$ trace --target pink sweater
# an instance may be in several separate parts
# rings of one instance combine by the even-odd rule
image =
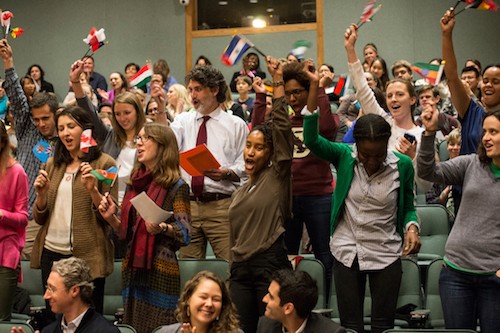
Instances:
[[[15,269],[19,263],[21,252],[25,244],[26,228],[28,220],[28,178],[24,170],[19,163],[15,163],[14,165],[6,170],[6,174],[0,178],[0,209],[2,216],[0,220],[0,266]]]

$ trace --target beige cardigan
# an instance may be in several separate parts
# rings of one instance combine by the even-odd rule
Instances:
[[[94,207],[90,195],[81,182],[81,173],[79,170],[74,180],[72,189],[73,203],[71,227],[73,235],[73,255],[86,261],[91,271],[92,279],[105,277],[113,272],[114,246],[110,239],[111,228]],[[38,209],[35,204],[33,208],[34,219],[41,227],[35,239],[31,256],[31,268],[40,268],[41,255],[45,244],[45,239],[49,226],[51,214],[58,214],[53,211],[57,195],[58,188],[66,169],[66,164],[55,168],[53,158],[49,158],[46,168],[50,182],[50,187],[47,194],[47,204],[44,210]],[[103,153],[99,158],[90,163],[93,169],[107,169],[117,163],[108,155]],[[117,198],[117,186],[110,187],[105,182],[98,182],[98,187],[102,195],[109,191],[113,198]]]

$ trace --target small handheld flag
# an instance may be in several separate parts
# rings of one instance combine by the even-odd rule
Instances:
[[[303,59],[304,57],[305,52],[312,46],[312,43],[308,41],[304,40],[299,40],[294,43],[293,48],[290,52],[292,54],[299,59]]]
[[[492,11],[496,11],[498,7],[498,5],[492,0],[461,0],[461,1],[456,2],[458,6],[458,2],[465,2],[468,4],[464,8],[457,12],[455,12],[454,16],[456,16],[464,11],[468,9],[474,9]],[[456,5],[454,8],[456,9]]]
[[[114,183],[118,176],[118,167],[114,166],[112,166],[106,170],[102,169],[96,169],[91,171],[90,173],[96,177],[99,181],[103,181],[104,182],[112,187]]]
[[[43,163],[47,163],[47,161],[51,154],[52,150],[52,146],[48,142],[40,140],[33,148],[32,150],[35,156],[36,157]]]
[[[139,87],[145,86],[147,83],[151,81],[153,73],[150,62],[148,63],[140,69],[135,75],[130,78],[130,86],[134,86]]]
[[[375,7],[376,1],[377,0],[369,0],[369,1],[365,7],[360,19],[356,25],[358,26],[358,30],[364,23],[371,22],[371,20],[377,12],[381,9],[382,5]]]
[[[101,47],[107,43],[106,41],[105,43],[106,37],[104,33],[104,29],[102,28],[98,30],[94,27],[93,26],[88,35],[84,40],[83,38],[83,42],[89,45],[89,48],[85,54],[82,58],[83,61],[86,57],[93,55],[92,54],[95,52]],[[89,52],[91,52],[90,54],[89,56]]]
[[[421,76],[429,82],[429,84],[436,85],[439,83],[442,75],[444,66],[444,62],[443,61],[441,65],[437,65],[425,63],[416,63],[412,65],[412,70],[419,74]]]
[[[345,75],[341,75],[338,80],[337,84],[334,89],[333,93],[338,96],[343,96],[346,86],[346,77]]]
[[[11,35],[14,39],[18,37],[24,33],[24,29],[19,27],[18,27],[11,29]]]
[[[234,35],[229,44],[225,49],[221,56],[221,61],[224,65],[228,66],[232,66],[240,60],[244,53],[250,48],[255,45],[252,43],[242,35]]]
[[[80,150],[85,153],[89,153],[89,148],[97,146],[97,142],[95,140],[92,136],[92,131],[91,129],[87,129],[82,132],[82,133],[80,141]]]

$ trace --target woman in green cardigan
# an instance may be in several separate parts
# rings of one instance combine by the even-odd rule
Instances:
[[[380,115],[370,114],[361,117],[356,123],[353,134],[356,144],[352,146],[327,140],[318,134],[318,114],[312,114],[304,118],[304,143],[318,157],[331,162],[337,170],[337,183],[333,198],[330,246],[334,259],[334,278],[337,294],[339,312],[342,326],[364,333],[363,316],[363,305],[366,279],[369,279],[372,300],[371,327],[373,332],[381,332],[387,329],[393,328],[394,318],[402,272],[400,256],[418,252],[420,246],[418,220],[415,212],[413,187],[414,179],[414,171],[411,159],[405,155],[388,150],[388,142],[391,135],[391,126]]]

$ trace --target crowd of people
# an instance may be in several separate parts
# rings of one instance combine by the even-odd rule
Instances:
[[[410,62],[398,59],[389,69],[375,43],[364,45],[362,60],[357,55],[358,26],[352,23],[344,32],[344,45],[353,88],[343,96],[335,95],[334,67],[290,54],[284,59],[267,56],[261,64],[258,54],[249,51],[242,59],[242,67],[228,81],[206,56],[199,56],[194,67],[185,75],[185,85],[177,82],[164,58],[154,63],[150,84],[131,88],[130,79],[141,69],[134,62],[111,74],[108,81],[95,70],[92,56],[77,60],[69,68],[69,90],[60,104],[40,65],[33,64],[21,79],[15,69],[12,49],[6,39],[0,40],[0,51],[5,73],[0,98],[0,320],[10,320],[21,260],[30,260],[32,269],[41,269],[49,325],[41,331],[118,332],[101,317],[106,279],[112,272],[114,259],[122,259],[123,322],[144,333],[163,325],[160,332],[204,333],[209,332],[345,332],[344,327],[364,333],[364,295],[367,282],[371,293],[371,332],[378,333],[393,327],[402,272],[401,258],[420,251],[420,227],[415,205],[415,193],[426,193],[427,202],[447,207],[451,227],[439,283],[446,328],[481,328],[481,332],[495,332],[500,326],[500,227],[498,198],[500,187],[500,63],[482,68],[477,60],[466,61],[460,75],[453,45],[454,13],[451,8],[440,19],[446,79],[435,87],[424,80],[415,81]],[[307,273],[291,270],[306,243],[324,267],[327,290],[334,281],[341,326],[312,312],[318,297],[317,285]],[[217,258],[229,261],[229,281],[203,270],[181,287],[178,259],[204,259],[209,245]],[[202,174],[191,174],[181,167],[181,153],[204,144],[221,166],[203,170]],[[160,222],[142,217],[133,199],[144,194],[158,207],[172,214]],[[105,182],[94,174],[115,168],[117,182]],[[450,159],[440,162],[437,147],[445,141]],[[429,62],[441,64],[441,58]]]

